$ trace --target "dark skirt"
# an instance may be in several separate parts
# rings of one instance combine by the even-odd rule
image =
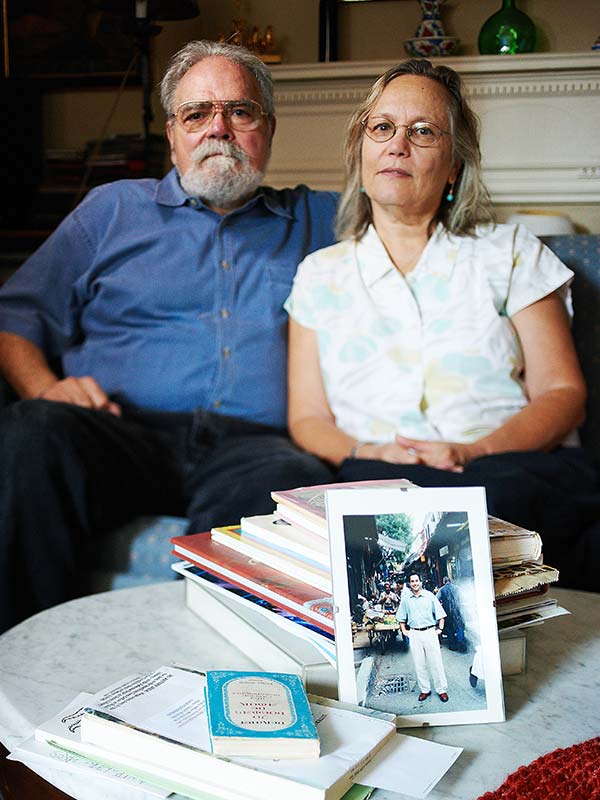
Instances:
[[[560,586],[600,592],[600,474],[589,455],[581,448],[561,448],[548,453],[532,451],[507,452],[478,458],[469,463],[461,474],[421,465],[404,465],[364,459],[346,459],[342,464],[336,479],[341,482],[398,478],[404,477],[423,487],[485,486],[489,514],[541,533],[543,542],[544,561],[560,570]]]

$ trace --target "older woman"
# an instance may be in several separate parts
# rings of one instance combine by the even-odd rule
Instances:
[[[349,480],[405,476],[425,486],[486,485],[490,513],[548,532],[546,557],[558,560],[575,527],[587,521],[585,508],[574,501],[573,494],[596,491],[596,474],[577,444],[576,428],[583,418],[586,391],[570,334],[570,271],[526,229],[515,225],[493,225],[490,200],[481,180],[477,119],[463,98],[461,80],[452,69],[413,59],[393,68],[379,78],[349,124],[346,142],[347,178],[338,213],[338,244],[310,255],[300,266],[287,306],[290,316],[289,427],[298,445],[341,468],[338,479]]]

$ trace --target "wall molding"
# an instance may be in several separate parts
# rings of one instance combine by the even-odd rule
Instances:
[[[457,69],[463,77],[467,94],[482,123],[482,149],[485,180],[496,203],[592,203],[600,200],[600,52],[561,54],[530,54],[519,56],[470,56],[438,61]],[[341,62],[326,64],[282,65],[272,68],[279,128],[267,179],[277,187],[303,182],[317,188],[340,188],[343,174],[341,147],[345,123],[376,78],[389,67],[389,62]]]

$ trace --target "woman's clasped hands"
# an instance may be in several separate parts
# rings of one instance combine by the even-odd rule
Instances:
[[[475,457],[472,444],[414,439],[402,436],[398,434],[393,441],[385,444],[366,444],[361,447],[357,457],[361,458],[382,460],[389,463],[406,464],[420,464],[431,467],[457,472],[462,472],[465,465]]]

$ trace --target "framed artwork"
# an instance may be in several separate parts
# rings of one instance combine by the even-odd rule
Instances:
[[[112,85],[120,83],[129,69],[132,73],[132,82],[138,81],[133,7],[125,3],[90,0],[2,0],[2,63],[3,77],[38,79],[65,85]]]
[[[394,489],[339,489],[327,491],[326,498],[331,557],[339,700],[396,714],[398,727],[496,722],[504,720],[504,703],[484,488],[410,488]],[[470,666],[476,665],[478,680],[471,680]]]

